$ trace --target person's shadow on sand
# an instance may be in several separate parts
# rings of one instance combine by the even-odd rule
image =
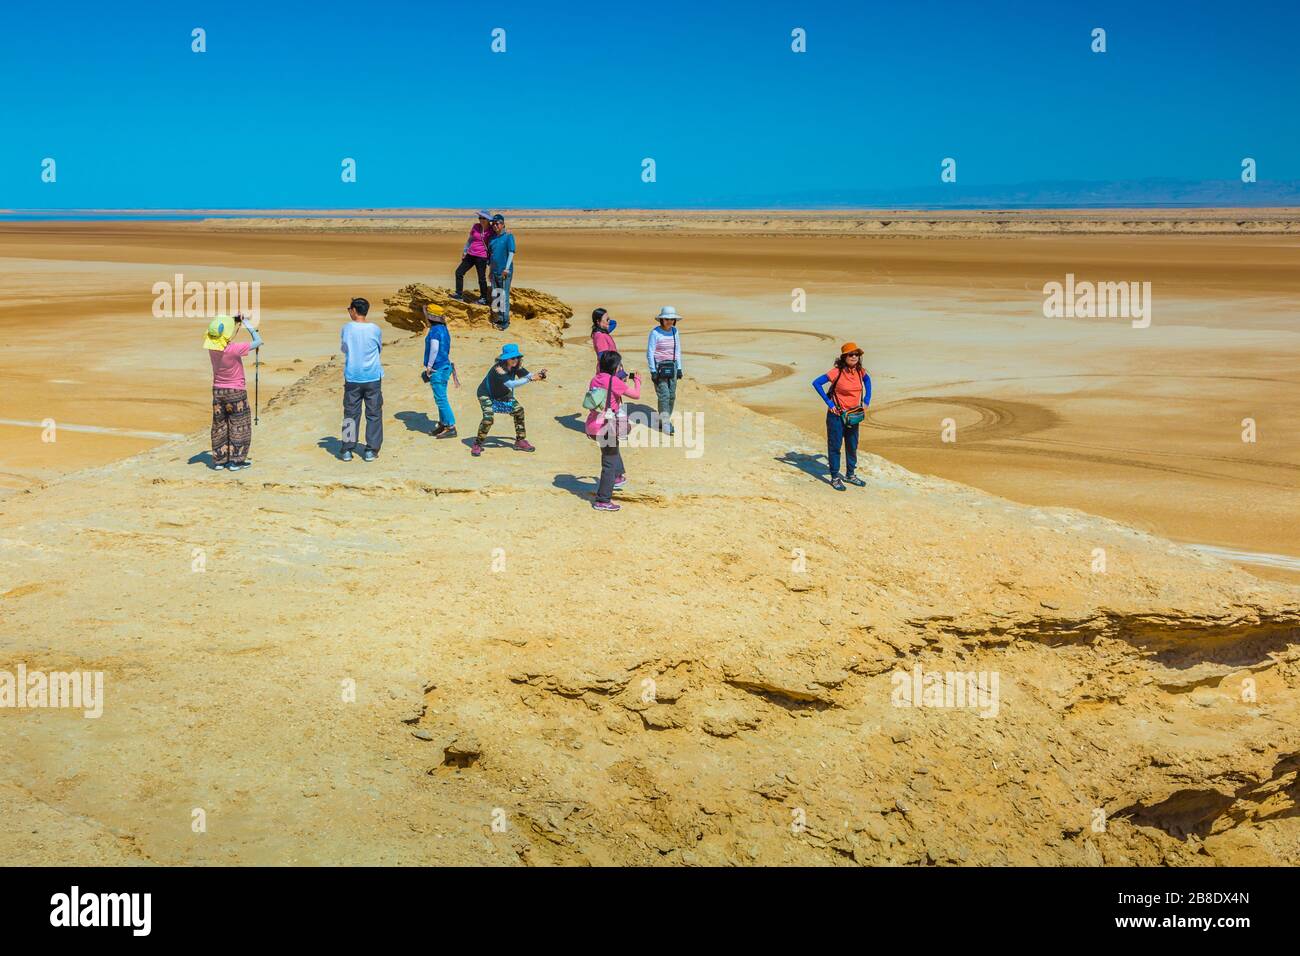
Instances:
[[[342,443],[341,439],[335,436],[326,436],[319,439],[317,443],[318,447],[327,450],[333,457],[338,457],[342,451]]]
[[[585,425],[586,419],[584,414],[576,412],[568,415],[560,416],[555,416],[555,421],[566,428],[578,432],[585,434]]]
[[[196,454],[187,460],[187,464],[201,464],[212,470],[217,470],[210,451],[205,451]],[[246,459],[246,464],[253,465],[253,460],[251,457]]]
[[[553,482],[554,487],[567,491],[585,501],[589,502],[595,493],[599,480],[594,476],[587,476],[581,477],[570,474],[559,474],[554,477]]]
[[[395,419],[402,422],[409,431],[432,435],[436,425],[425,412],[406,411],[396,412]]]
[[[657,419],[657,411],[643,404],[626,401],[620,407],[620,413],[625,410],[634,422],[638,420],[652,428]],[[555,416],[555,421],[568,429],[586,434],[586,412],[576,412],[562,416]]]
[[[812,455],[791,450],[773,460],[798,469],[824,483],[829,483],[829,469],[826,455]]]
[[[624,403],[621,409],[625,409],[629,416],[638,416],[643,423],[651,423],[649,427],[653,427],[653,423],[657,420],[658,413],[657,408],[652,408],[647,405],[629,400]]]
[[[513,448],[515,441],[514,437],[508,438],[490,435],[485,437],[482,443],[485,450],[504,447]],[[470,436],[465,438],[460,439],[460,443],[467,448],[472,448],[476,440],[475,436]]]

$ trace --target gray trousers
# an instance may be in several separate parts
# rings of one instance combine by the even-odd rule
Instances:
[[[657,380],[654,382],[657,399],[658,411],[663,419],[671,415],[674,409],[677,386],[677,378],[674,376]]]
[[[342,450],[350,451],[355,449],[359,435],[360,419],[363,403],[366,417],[365,446],[377,454],[383,442],[382,397],[382,380],[363,383],[345,382],[343,401],[343,423]]]
[[[595,500],[608,503],[612,497],[615,479],[624,472],[624,466],[619,447],[615,442],[606,447],[603,443],[600,448],[601,456],[601,472]]]

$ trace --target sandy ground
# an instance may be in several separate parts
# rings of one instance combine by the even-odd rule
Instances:
[[[1075,506],[1190,543],[1281,558],[1250,559],[1257,574],[1296,578],[1289,561],[1300,556],[1300,524],[1293,520],[1300,465],[1300,386],[1294,374],[1300,346],[1300,239],[1281,232],[1288,210],[1248,220],[1240,210],[1144,217],[1158,225],[1191,219],[1275,231],[1264,235],[1002,235],[995,214],[950,216],[964,231],[943,238],[837,235],[846,220],[796,215],[742,216],[623,214],[581,219],[555,213],[520,218],[520,283],[550,290],[573,305],[580,319],[570,333],[583,348],[581,316],[600,303],[621,319],[617,338],[633,364],[642,365],[648,317],[664,302],[683,311],[688,374],[765,413],[820,432],[823,414],[807,383],[828,367],[841,340],[862,344],[876,395],[863,445],[909,468],[950,478],[1031,504]],[[207,364],[192,320],[151,318],[152,284],[182,272],[187,279],[261,281],[267,341],[261,384],[265,400],[333,352],[345,302],[355,293],[379,300],[412,279],[446,283],[463,239],[423,223],[335,230],[327,223],[225,223],[3,223],[0,233],[6,295],[0,306],[0,378],[5,385],[0,421],[0,488],[16,489],[155,446],[160,438],[201,428],[208,416]],[[1096,281],[1151,281],[1154,304],[1150,328],[1135,329],[1124,319],[1045,319],[1041,287],[1068,274]],[[1122,211],[1088,220],[1125,224],[1138,214]],[[55,443],[41,442],[46,418],[60,425]],[[806,312],[791,311],[793,289],[807,292]],[[1257,441],[1241,441],[1246,418],[1256,421]],[[955,442],[940,440],[948,419],[956,426]],[[1065,217],[1021,217],[1039,225]]]
[[[379,301],[414,280],[444,283],[461,240],[452,234],[99,223],[0,228],[7,294],[0,306],[0,472],[0,669],[102,672],[104,711],[0,707],[0,856],[14,864],[1111,864],[1300,864],[1296,752],[1300,752],[1300,589],[1110,519],[1196,542],[1295,556],[1295,240],[1283,235],[896,239],[550,230],[521,236],[520,283],[557,293],[582,315],[598,303],[614,310],[632,367],[651,313],[669,301],[683,311],[687,369],[679,409],[703,417],[703,448],[631,447],[620,514],[590,510],[597,454],[577,426],[591,359],[578,324],[570,346],[543,344],[525,321],[510,333],[553,378],[523,393],[534,455],[509,448],[505,421],[480,460],[464,447],[477,415],[471,389],[502,343],[487,330],[456,330],[461,441],[432,440],[430,391],[417,378],[419,338],[387,333],[386,442],[376,463],[339,461],[337,328],[350,295]],[[152,285],[181,271],[188,279],[261,280],[266,360],[253,470],[232,475],[207,467],[208,367],[196,320],[151,318]],[[865,346],[878,393],[861,469],[869,485],[837,494],[822,481],[821,413],[808,385],[847,337]],[[1042,319],[1041,283],[1065,274],[1151,280],[1158,291],[1152,325]],[[998,678],[997,698],[921,707],[898,699],[899,680],[916,670]],[[1260,442],[1242,446],[1239,421],[1258,418]],[[958,441],[936,442],[942,417],[956,419]],[[808,312],[791,312],[791,288],[808,291]],[[44,419],[55,419],[57,442],[41,442]]]
[[[583,350],[538,344],[519,328],[530,362],[554,373],[522,394],[534,455],[508,448],[503,422],[482,459],[429,435],[430,393],[414,374],[419,340],[402,339],[387,349],[387,439],[376,463],[338,461],[339,362],[324,363],[264,408],[251,471],[232,475],[207,468],[204,432],[0,499],[0,659],[7,668],[104,673],[103,715],[87,719],[74,709],[0,709],[0,856],[14,864],[383,864],[894,865],[1300,864],[1295,755],[1300,748],[1300,592],[1107,520],[1020,505],[864,455],[866,486],[839,495],[818,481],[818,436],[744,408],[727,393],[686,380],[680,409],[704,416],[703,449],[631,447],[620,514],[590,510],[597,452],[576,426],[591,359]],[[897,677],[917,669],[998,677],[996,697],[922,707],[899,700]],[[462,369],[484,369],[500,344],[497,335],[459,331],[456,352]],[[452,396],[468,433],[474,404],[465,388]]]

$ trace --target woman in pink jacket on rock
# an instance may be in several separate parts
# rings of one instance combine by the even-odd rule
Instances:
[[[476,269],[479,283],[479,297],[477,304],[487,304],[489,300],[489,290],[486,271],[488,256],[488,239],[491,233],[490,226],[491,213],[482,209],[478,215],[478,220],[471,230],[463,251],[463,257],[455,272],[455,291],[451,297],[463,301],[463,292],[464,276],[472,266]]]

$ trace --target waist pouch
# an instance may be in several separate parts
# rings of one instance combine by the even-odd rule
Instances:
[[[491,404],[494,411],[505,413],[513,412],[516,406],[516,401],[512,399],[506,400],[492,400]]]
[[[661,380],[672,379],[677,376],[676,362],[660,362],[656,367],[652,377],[656,381]]]
[[[840,416],[842,423],[846,426],[856,426],[862,423],[865,419],[865,409],[862,405],[852,409],[847,409],[840,412]]]

